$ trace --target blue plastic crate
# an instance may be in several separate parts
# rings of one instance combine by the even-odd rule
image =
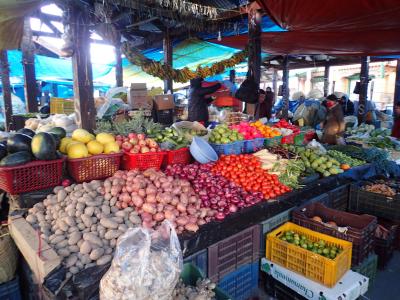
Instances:
[[[204,274],[201,274],[205,277],[209,276],[208,275],[208,253],[207,248],[196,253],[191,255],[188,257],[184,258],[184,263],[191,263],[195,266]]]
[[[244,152],[247,153],[253,153],[258,151],[264,147],[264,138],[255,138],[257,139],[243,141],[245,145],[244,150]]]
[[[18,277],[16,277],[16,278],[12,280],[2,284],[0,284],[0,299],[3,300],[19,300],[23,299],[21,297]]]
[[[258,288],[259,270],[259,261],[257,260],[256,262],[249,264],[244,265],[236,270],[226,275],[219,281],[217,285],[227,293],[235,300],[245,300],[247,299],[257,292]]]
[[[222,155],[241,154],[244,150],[245,141],[238,141],[236,142],[235,142],[227,144],[210,144],[215,151],[216,151],[218,155]]]

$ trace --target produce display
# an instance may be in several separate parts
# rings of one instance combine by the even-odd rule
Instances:
[[[130,133],[126,136],[116,135],[116,143],[126,152],[135,154],[139,153],[158,152],[161,150],[159,146],[155,140],[150,138],[145,138],[147,137],[143,134]]]
[[[31,118],[25,121],[25,128],[31,130],[35,132],[49,132],[52,128],[57,127],[61,128],[65,131],[67,135],[70,135],[74,130],[78,128],[76,124],[75,118],[75,114],[68,115],[62,114],[55,114],[57,115],[52,115],[47,118],[42,119],[40,118]]]
[[[211,131],[209,141],[210,143],[221,144],[225,144],[232,143],[238,141],[244,140],[244,136],[236,130],[232,129],[230,129],[227,124],[223,124],[217,126]]]
[[[216,213],[216,211],[204,205],[196,194],[189,181],[184,179],[174,178],[154,169],[149,169],[143,172],[136,170],[116,172],[114,176],[104,181],[104,199],[110,199],[110,206],[114,206],[118,209],[125,209],[133,206],[142,220],[142,226],[146,228],[152,228],[158,226],[164,219],[169,220],[176,229],[177,233],[181,233],[185,230],[195,232],[199,229],[200,226],[211,220]]]
[[[327,154],[331,157],[337,160],[340,164],[344,165],[348,165],[350,169],[350,167],[354,167],[358,166],[363,165],[366,163],[365,161],[353,158],[339,151],[333,150],[328,150]]]
[[[362,135],[367,133],[368,134],[374,131],[376,126],[363,123],[359,126],[355,128],[350,128],[346,130],[346,133],[352,135]]]
[[[257,138],[263,138],[263,134],[255,127],[250,125],[248,122],[241,122],[238,124],[232,125],[231,124],[230,129],[235,130],[242,134],[245,140],[251,140]]]
[[[262,168],[262,163],[256,156],[250,155],[228,155],[226,156],[222,156],[215,164],[212,169],[215,174],[220,174],[226,178],[243,187],[245,191],[261,192],[266,200],[273,199],[287,192],[291,191],[291,189],[279,182],[278,175],[270,174]]]
[[[283,119],[280,120],[272,127],[279,128],[283,136],[286,136],[292,134],[296,134],[300,133],[300,128],[296,126],[291,124],[285,120]]]
[[[102,132],[97,134],[96,136],[83,129],[77,129],[73,131],[71,138],[65,137],[60,141],[59,150],[62,153],[67,154],[68,158],[73,159],[83,158],[88,157],[93,155],[104,154],[109,154],[116,153],[120,152],[120,148],[119,144],[115,141],[115,137],[111,134]]]
[[[362,160],[369,162],[376,162],[388,159],[389,155],[387,151],[382,150],[375,147],[368,148],[364,148],[351,145],[335,145],[329,147],[329,150],[336,150],[341,152],[347,155],[357,159]]]
[[[198,194],[202,202],[202,207],[210,208],[216,211],[215,218],[217,220],[223,220],[226,216],[239,210],[244,207],[250,206],[260,202],[263,200],[263,195],[258,192],[252,192],[244,190],[242,187],[228,180],[224,177],[218,174],[214,174],[212,171],[213,164],[207,164],[203,165],[195,164],[185,166],[177,165],[168,166],[166,172],[168,175],[183,179],[190,181],[196,194]]]
[[[392,188],[388,186],[385,184],[380,184],[374,183],[376,184],[370,184],[363,187],[364,190],[370,192],[379,194],[384,195],[390,197],[392,197],[396,195],[396,191]]]
[[[259,120],[255,122],[250,124],[250,126],[257,128],[263,136],[263,137],[268,138],[272,138],[276,137],[281,136],[281,132],[278,129],[270,127],[271,126],[265,125],[260,121]]]
[[[103,265],[111,261],[118,237],[124,233],[127,229],[141,224],[141,219],[131,206],[120,210],[112,204],[118,200],[110,195],[102,195],[105,187],[101,181],[93,181],[89,183],[75,184],[65,187],[61,186],[54,188],[54,193],[48,195],[44,201],[36,204],[29,210],[26,219],[34,228],[40,230],[42,238],[53,247],[59,256],[63,257],[63,263],[67,270],[67,278],[86,268],[97,265]]]
[[[181,278],[178,283],[173,292],[172,296],[174,300],[215,300],[215,294],[214,290],[217,285],[209,280],[211,279],[200,279],[196,281],[196,286],[191,286],[185,285]]]
[[[154,135],[154,138],[156,142],[160,143],[162,148],[172,150],[181,149],[179,148],[187,147],[189,143],[187,139],[186,141],[186,137],[174,128],[170,127],[168,128],[163,129],[165,130],[160,131]]]
[[[335,259],[337,255],[341,253],[342,249],[338,248],[334,246],[331,247],[327,246],[325,240],[319,240],[318,242],[314,242],[306,237],[305,235],[300,235],[292,231],[286,231],[281,234],[279,238],[282,240],[302,248],[304,249],[331,259]]]

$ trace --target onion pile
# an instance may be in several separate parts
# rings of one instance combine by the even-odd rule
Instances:
[[[262,193],[256,192],[248,192],[239,186],[220,175],[216,175],[211,172],[212,164],[205,164],[201,165],[196,163],[184,166],[180,165],[176,165],[168,166],[166,170],[166,174],[188,180],[192,183],[194,191],[198,194],[202,202],[201,207],[210,208],[217,211],[215,215],[215,220],[223,220],[228,215],[237,211],[242,208],[251,206],[262,201],[263,197]]]
[[[117,171],[114,176],[109,178],[104,181],[104,193],[106,199],[110,198],[110,205],[115,205],[118,209],[123,209],[127,207],[134,207],[142,220],[142,226],[148,228],[153,228],[157,226],[165,219],[169,220],[176,229],[178,235],[185,230],[196,232],[200,226],[211,220],[217,212],[211,208],[202,205],[202,201],[197,197],[189,181],[169,176],[160,171],[156,171],[153,169],[149,169],[143,172],[137,170],[125,171]]]

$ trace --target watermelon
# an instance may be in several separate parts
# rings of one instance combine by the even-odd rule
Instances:
[[[20,165],[30,162],[32,160],[32,156],[30,152],[26,151],[18,151],[20,152],[13,153],[6,156],[0,161],[0,166],[3,167],[8,167]]]
[[[57,158],[56,152],[57,150],[57,143],[55,139],[52,135],[52,134],[45,132],[40,132],[33,137],[32,140],[31,147],[32,145],[32,152],[36,159],[41,160],[52,160]]]
[[[15,153],[21,151],[26,151],[30,152],[31,150],[31,145],[32,137],[29,136],[25,134],[20,133],[16,133],[8,137],[7,142],[7,149],[8,153]]]
[[[54,127],[49,130],[46,132],[54,134],[58,136],[60,140],[65,137],[66,137],[66,132],[64,128],[60,127]]]
[[[31,137],[33,137],[35,134],[36,133],[32,130],[28,128],[23,128],[17,131],[17,133],[19,133],[27,135]]]

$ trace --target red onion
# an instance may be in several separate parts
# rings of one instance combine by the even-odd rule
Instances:
[[[216,220],[220,220],[219,221],[224,219],[225,218],[225,214],[222,212],[218,212],[215,216]]]

